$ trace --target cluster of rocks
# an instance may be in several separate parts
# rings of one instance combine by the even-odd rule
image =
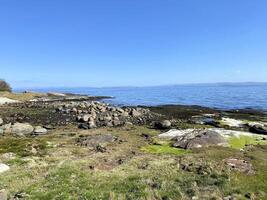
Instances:
[[[19,123],[17,122],[13,124],[11,123],[4,124],[2,119],[0,117],[0,135],[3,134],[11,134],[17,136],[35,135],[40,135],[47,134],[47,129],[41,126],[37,126],[33,127],[31,124],[27,123]]]
[[[126,107],[121,107],[113,106],[101,102],[93,101],[89,102],[88,100],[84,102],[72,102],[68,104],[64,104],[56,106],[56,111],[65,114],[71,114],[75,116],[76,120],[79,124],[79,127],[83,129],[88,129],[105,126],[110,127],[114,127],[123,125],[140,124],[144,124],[148,122],[153,118],[153,114],[147,109],[136,107],[138,108]]]

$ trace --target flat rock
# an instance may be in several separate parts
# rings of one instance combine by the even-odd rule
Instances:
[[[19,101],[7,98],[8,97],[0,97],[0,105],[12,103],[19,103]]]
[[[196,130],[181,136],[179,136],[175,138],[175,142],[173,145],[173,147],[183,148],[186,149],[190,149],[206,147],[213,146],[227,146],[228,144],[224,138],[223,136],[222,136],[218,133],[214,131],[206,130]]]
[[[2,163],[0,163],[0,174],[5,172],[9,170],[11,168],[7,165]]]
[[[77,144],[82,145],[80,146],[92,147],[94,148],[98,146],[99,145],[104,145],[110,143],[111,143],[117,140],[117,137],[112,136],[114,135],[108,134],[104,134],[100,135],[96,135],[84,137],[82,137],[77,140]]]
[[[36,126],[34,129],[34,134],[37,135],[42,135],[47,134],[47,129],[40,126]]]

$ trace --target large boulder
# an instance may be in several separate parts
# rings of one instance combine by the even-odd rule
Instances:
[[[34,130],[33,126],[29,125],[31,124],[25,123],[14,123],[16,124],[12,125],[11,129],[11,133],[18,136],[22,136],[31,134]]]
[[[218,133],[214,131],[206,130],[195,130],[184,135],[176,137],[175,139],[175,143],[172,145],[175,147],[187,149],[191,149],[198,148],[213,146],[226,146],[228,145],[226,141],[223,136],[222,136]]]

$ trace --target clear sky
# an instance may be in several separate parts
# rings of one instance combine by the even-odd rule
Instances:
[[[0,0],[0,78],[4,78],[11,83],[13,87],[79,86],[134,86],[157,85],[189,83],[232,82],[254,81],[267,82],[267,0],[261,0]]]

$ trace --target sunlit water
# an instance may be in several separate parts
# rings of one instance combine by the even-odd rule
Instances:
[[[116,97],[113,99],[104,100],[118,105],[148,105],[150,106],[172,104],[185,105],[197,105],[225,109],[230,109],[251,108],[267,110],[267,84],[209,84],[207,85],[186,85],[170,86],[148,87],[127,87],[105,88],[50,88],[34,89],[35,91],[46,92],[51,91],[75,93],[82,94],[111,96]]]

